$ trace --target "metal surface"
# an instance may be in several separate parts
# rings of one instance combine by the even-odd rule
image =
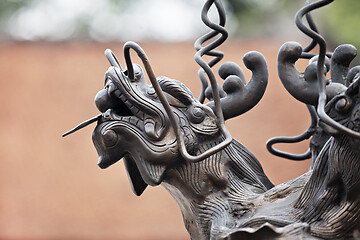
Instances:
[[[310,127],[305,133],[295,137],[275,138],[268,143],[269,150],[275,154],[290,159],[299,160],[309,157],[310,153],[299,155],[281,152],[273,148],[273,144],[298,142],[311,137],[310,151],[313,159],[311,170],[298,178],[276,186],[270,182],[257,159],[248,149],[232,138],[226,128],[224,121],[248,111],[257,104],[263,95],[267,84],[267,67],[264,57],[258,52],[247,53],[244,57],[245,66],[253,72],[252,78],[247,84],[241,69],[237,64],[231,62],[223,63],[219,68],[219,74],[225,83],[220,87],[211,68],[222,59],[223,53],[215,49],[227,39],[224,8],[219,0],[207,0],[201,14],[203,22],[212,30],[195,42],[195,59],[202,69],[198,72],[203,88],[198,101],[187,87],[179,81],[165,77],[156,77],[144,51],[137,43],[127,42],[124,46],[125,70],[121,67],[114,53],[109,50],[105,52],[111,66],[105,75],[105,87],[96,95],[95,102],[101,114],[83,123],[64,135],[69,134],[97,121],[93,136],[93,141],[99,156],[98,166],[105,169],[123,158],[133,191],[137,195],[141,195],[148,185],[154,186],[161,185],[166,188],[179,204],[184,220],[184,224],[192,239],[350,239],[359,237],[360,227],[360,141],[358,137],[360,128],[360,93],[359,89],[360,67],[348,68],[357,50],[352,45],[341,45],[332,53],[327,54],[325,41],[318,32],[309,12],[326,5],[332,1],[320,1],[308,4],[297,13],[296,22],[299,28],[314,40],[304,49],[296,42],[285,43],[280,49],[278,59],[278,68],[280,80],[291,95],[308,106],[312,120]],[[219,24],[212,23],[206,14],[213,5],[219,13]],[[296,60],[309,58],[309,64],[304,73],[299,72],[295,66]],[[142,61],[146,72],[139,65],[131,63],[130,50],[134,50]],[[310,52],[317,44],[321,47],[319,55]],[[208,64],[201,58],[206,55],[215,57]],[[305,15],[310,28],[301,23]],[[327,71],[331,72],[331,80],[324,77]],[[202,45],[213,38],[217,38],[206,46]],[[149,78],[151,85],[147,85],[145,72]]]

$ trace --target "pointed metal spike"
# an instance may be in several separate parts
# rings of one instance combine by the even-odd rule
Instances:
[[[99,119],[102,115],[103,114],[100,114],[90,119],[85,121],[69,131],[63,134],[62,137],[64,137],[77,131],[89,125],[94,122],[98,121]]]

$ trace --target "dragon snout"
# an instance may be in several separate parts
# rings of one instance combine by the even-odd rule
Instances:
[[[107,109],[115,108],[115,102],[113,99],[112,100],[108,94],[106,89],[103,89],[99,91],[95,97],[95,102],[96,106],[100,112],[104,113]]]

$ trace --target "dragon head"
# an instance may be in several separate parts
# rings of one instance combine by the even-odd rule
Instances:
[[[356,133],[360,132],[360,93],[359,91],[360,75],[358,72],[350,81],[350,85],[345,92],[336,96],[327,103],[325,110],[330,118],[341,124],[347,128],[350,129]],[[348,134],[349,147],[356,152],[360,152],[360,141],[358,137]],[[342,131],[331,126],[321,121],[320,122],[321,126],[328,132],[332,135],[336,137],[341,135]]]
[[[93,134],[93,141],[99,155],[99,160],[98,164],[101,168],[105,168],[123,158],[128,171],[134,192],[139,196],[147,185],[158,185],[162,180],[167,167],[181,161],[175,134],[164,109],[153,87],[147,84],[144,72],[139,65],[134,65],[135,78],[131,81],[124,70],[113,66],[105,73],[105,88],[98,93],[95,99],[96,105],[102,113]],[[182,131],[185,141],[186,150],[190,153],[196,153],[199,146],[199,138],[205,138],[209,141],[219,137],[219,130],[216,123],[216,118],[211,108],[199,103],[188,89],[178,81],[159,76],[158,81]]]
[[[95,96],[95,103],[101,114],[85,122],[63,135],[67,135],[94,122],[98,122],[92,137],[99,156],[98,165],[102,168],[106,168],[123,158],[135,194],[140,195],[148,185],[159,185],[165,177],[167,170],[179,164],[186,162],[199,162],[228,146],[233,140],[224,123],[225,120],[241,114],[249,110],[260,100],[267,85],[267,71],[265,59],[260,53],[250,52],[244,56],[244,63],[253,73],[252,79],[246,84],[242,74],[238,74],[239,70],[233,63],[224,63],[219,69],[219,74],[225,81],[223,85],[224,96],[220,99],[215,97],[205,104],[196,99],[187,87],[179,81],[163,77],[156,78],[152,70],[145,52],[135,42],[127,42],[124,46],[124,55],[127,69],[123,69],[112,51],[107,49],[105,53],[111,65],[105,75],[105,87]],[[134,50],[143,62],[145,72],[139,65],[132,63],[129,53],[130,49]],[[223,91],[217,88],[217,84],[211,84],[213,92]],[[151,84],[147,84],[146,73]]]
[[[319,124],[327,133],[335,137],[342,135],[350,136],[350,142],[354,150],[359,151],[359,141],[360,137],[359,128],[359,88],[360,66],[355,66],[350,69],[350,64],[357,54],[357,49],[353,46],[349,44],[344,44],[337,47],[331,57],[331,61],[323,57],[323,64],[318,64],[319,56],[313,57],[304,72],[299,72],[295,66],[295,62],[299,59],[303,52],[302,48],[299,43],[291,42],[287,42],[280,48],[278,59],[278,64],[279,76],[283,84],[290,94],[303,103],[317,107],[317,113],[320,121]],[[331,79],[327,79],[325,73],[330,70]],[[324,67],[323,73],[320,69],[319,65]]]
[[[111,66],[105,75],[105,88],[98,93],[95,99],[96,105],[102,113],[93,134],[93,141],[99,156],[98,166],[105,168],[124,158],[134,192],[139,196],[147,185],[158,185],[162,181],[166,168],[177,163],[181,160],[174,130],[162,104],[153,86],[147,84],[144,72],[139,65],[133,65],[134,73],[134,79],[129,79],[127,70],[123,71],[119,66]],[[187,151],[192,154],[196,154],[199,148],[199,142],[213,141],[220,137],[215,115],[211,108],[198,102],[186,86],[178,81],[160,76],[157,80],[182,132]]]

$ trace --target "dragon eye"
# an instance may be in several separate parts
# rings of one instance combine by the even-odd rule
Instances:
[[[197,123],[195,124],[202,122],[204,120],[205,116],[205,112],[201,108],[196,106],[191,109],[191,114],[190,121],[193,123]]]
[[[351,105],[349,101],[346,97],[344,97],[340,98],[335,104],[335,107],[336,111],[341,112],[347,111],[350,107],[350,105]]]
[[[105,143],[106,147],[111,147],[115,146],[118,141],[118,135],[113,130],[109,130],[103,133],[103,135],[104,145]]]

